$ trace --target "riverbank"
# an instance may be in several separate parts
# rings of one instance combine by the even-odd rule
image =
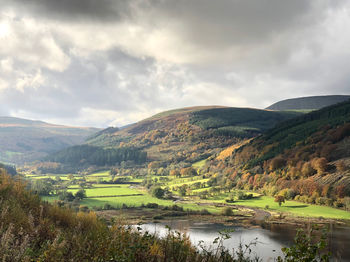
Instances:
[[[143,208],[139,207],[114,210],[108,210],[96,211],[97,215],[109,221],[114,221],[116,220],[125,221],[129,224],[133,224],[168,221],[181,220],[185,219],[190,221],[208,223],[219,223],[230,226],[256,227],[256,226],[264,228],[268,225],[292,225],[300,228],[310,224],[329,225],[350,226],[350,220],[335,219],[319,217],[307,217],[295,216],[294,214],[263,210],[258,208],[254,208],[245,206],[231,206],[233,210],[233,215],[227,215],[207,213],[204,214],[187,211],[171,211],[160,208]]]

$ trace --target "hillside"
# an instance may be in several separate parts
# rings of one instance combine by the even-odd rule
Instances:
[[[20,164],[40,159],[50,153],[77,144],[83,143],[85,139],[99,130],[98,128],[74,127],[50,124],[40,121],[36,121],[11,117],[0,117],[0,161],[3,162]]]
[[[303,97],[283,100],[275,103],[266,108],[266,109],[273,110],[317,110],[322,108],[325,107],[345,101],[350,99],[350,96],[346,95],[329,95],[327,96],[317,96]]]
[[[343,198],[350,195],[350,100],[309,113],[279,124],[274,128],[268,131],[263,135],[236,149],[232,150],[232,154],[223,160],[219,158],[216,167],[225,166],[224,171],[238,188],[254,189],[268,195],[282,194],[286,197],[300,199],[304,202],[339,206],[344,205]],[[235,172],[228,171],[235,170]]]
[[[106,129],[86,142],[92,146],[111,147],[132,147],[141,149],[147,151],[148,161],[157,161],[165,164],[174,163],[178,163],[183,161],[191,163],[204,159],[221,149],[231,144],[236,143],[243,139],[253,137],[272,127],[277,123],[293,117],[299,113],[283,112],[275,112],[271,111],[246,108],[237,108],[212,106],[213,107],[196,107],[173,110],[161,113],[120,130],[118,129]]]

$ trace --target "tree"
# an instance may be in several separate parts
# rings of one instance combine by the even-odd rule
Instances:
[[[305,162],[302,167],[302,171],[301,169],[302,174],[304,177],[308,177],[314,175],[316,171],[316,170],[313,169],[310,162]]]
[[[35,192],[40,195],[50,195],[51,192],[54,191],[54,188],[52,184],[52,180],[50,179],[36,179],[38,180],[34,180],[31,185],[31,189]]]
[[[197,175],[197,171],[192,167],[188,167],[186,168],[182,168],[180,172],[181,174],[181,176],[186,177],[196,176]]]
[[[225,216],[233,216],[234,214],[233,210],[231,210],[233,209],[229,207],[225,207],[221,210],[221,214]]]
[[[275,171],[275,170],[283,168],[286,164],[286,160],[280,157],[275,157],[277,158],[272,159],[269,166],[269,170],[271,171]]]
[[[346,210],[350,210],[350,197],[345,197],[343,201],[345,206]]]
[[[186,195],[186,191],[187,185],[185,184],[179,187],[179,193],[181,196],[185,196]]]
[[[153,196],[160,199],[164,197],[164,195],[165,191],[160,187],[156,187],[152,189],[152,196]]]
[[[75,198],[73,194],[71,193],[73,192],[64,191],[59,194],[59,199],[63,201],[67,201],[70,202],[74,200]]]
[[[312,168],[316,170],[318,174],[321,174],[325,172],[327,167],[327,162],[326,158],[322,157],[324,158],[316,158],[312,160]]]
[[[175,177],[180,177],[181,176],[180,172],[176,169],[174,169],[170,171],[169,175]]]
[[[75,196],[75,198],[81,199],[86,198],[86,191],[83,189],[81,189],[77,191],[74,196]]]
[[[278,195],[276,196],[275,197],[274,202],[278,202],[278,203],[280,207],[282,203],[285,203],[285,199],[284,196]]]
[[[344,161],[345,160],[339,160],[341,161],[336,162],[336,168],[338,172],[342,172],[346,171],[347,167]]]

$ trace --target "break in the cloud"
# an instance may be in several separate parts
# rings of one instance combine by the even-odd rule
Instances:
[[[214,104],[232,106],[264,107],[278,100],[298,96],[349,93],[350,43],[350,32],[344,29],[350,27],[350,3],[345,0],[297,0],[291,1],[269,0],[224,0],[220,1],[204,0],[62,0],[1,0],[0,27],[0,114],[39,119],[66,124],[102,126],[128,124],[163,110],[187,106]]]

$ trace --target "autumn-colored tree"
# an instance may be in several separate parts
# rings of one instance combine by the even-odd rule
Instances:
[[[336,145],[332,144],[327,144],[323,146],[321,151],[320,154],[321,157],[324,157],[329,160],[331,157],[331,155],[336,149],[337,148]]]
[[[274,201],[274,202],[278,202],[278,203],[280,207],[282,203],[285,203],[285,199],[284,196],[278,195],[276,195]]]
[[[270,171],[274,171],[278,169],[280,169],[284,167],[285,167],[286,163],[286,160],[281,157],[277,157],[273,159],[272,159],[270,163],[269,168]]]
[[[336,187],[335,190],[336,196],[339,198],[344,198],[346,194],[346,189],[344,185],[340,185]]]
[[[197,175],[197,171],[192,167],[188,167],[186,168],[182,168],[180,172],[181,174],[181,176],[185,177],[189,176],[193,176]]]
[[[303,164],[302,171],[301,169],[302,174],[304,177],[308,177],[314,175],[316,171],[317,170],[313,169],[310,162],[306,162]]]
[[[322,197],[329,197],[330,195],[330,186],[329,184],[324,186],[323,185],[322,191],[321,193]]]
[[[180,173],[177,169],[174,169],[170,171],[169,175],[175,177],[180,177],[181,174]]]
[[[243,180],[241,181],[247,181],[251,175],[248,171],[247,173],[243,174],[241,179]]]
[[[327,162],[326,158],[322,157],[323,158],[316,158],[311,161],[311,164],[312,168],[316,170],[318,174],[321,174],[325,172],[327,167]]]
[[[338,172],[342,172],[346,171],[347,167],[345,164],[344,160],[339,160],[341,161],[336,162],[336,168]]]
[[[346,210],[350,210],[350,197],[345,197],[343,201],[343,202],[345,206]]]
[[[154,161],[152,163],[151,161],[148,165],[148,168],[151,169],[153,169],[161,167],[161,166],[160,162]]]
[[[254,184],[254,178],[255,177],[251,176],[248,181],[249,184],[252,185]]]

